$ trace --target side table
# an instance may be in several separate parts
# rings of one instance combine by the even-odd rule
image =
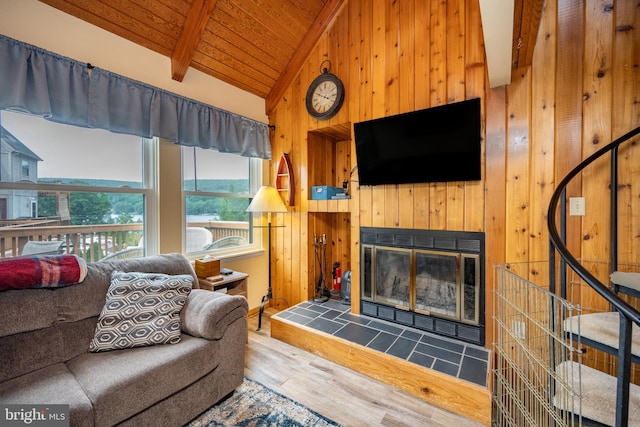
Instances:
[[[234,271],[228,275],[223,275],[223,279],[218,281],[213,281],[206,278],[198,278],[200,288],[212,291],[216,291],[219,292],[224,290],[231,295],[241,295],[247,298],[248,296],[248,274],[236,271]]]

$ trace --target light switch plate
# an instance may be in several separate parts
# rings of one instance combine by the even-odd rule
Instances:
[[[569,214],[571,216],[585,216],[585,197],[569,197],[569,203],[570,207]]]

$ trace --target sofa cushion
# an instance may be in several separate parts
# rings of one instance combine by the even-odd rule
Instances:
[[[89,346],[89,351],[94,352],[161,344],[174,344],[180,341],[180,313],[192,288],[193,277],[189,275],[170,275],[154,273],[126,272],[114,271],[105,304],[98,320],[94,337]]]
[[[219,363],[219,341],[210,341],[182,334],[182,340],[177,344],[168,346],[154,346],[95,353],[86,353],[68,362],[68,366],[94,405],[95,419],[95,426],[114,425],[124,420],[183,389],[215,369]]]
[[[0,337],[0,382],[32,372],[57,363],[61,363],[65,361],[64,354],[64,345],[60,328],[52,327],[31,332],[16,334],[4,337]]]
[[[94,418],[92,405],[79,383],[64,364],[58,363],[28,374],[0,383],[0,401],[4,404],[68,404],[70,417],[74,426],[94,426]]]
[[[63,289],[58,289],[55,291],[43,289],[31,289],[27,290],[11,290],[0,293],[0,337],[6,336],[18,333],[31,331],[49,327],[57,321],[57,308],[53,300],[54,293]]]

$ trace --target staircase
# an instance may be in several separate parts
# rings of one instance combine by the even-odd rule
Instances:
[[[630,345],[626,339],[620,340],[621,335],[630,334],[625,316],[617,311],[610,312],[599,312],[583,315],[579,318],[571,317],[564,320],[563,331],[574,340],[579,337],[582,344],[614,356],[623,361],[619,363],[617,377],[585,365],[580,365],[572,361],[564,362],[556,367],[556,372],[566,380],[573,382],[573,390],[581,390],[582,417],[593,425],[617,426],[640,425],[640,386],[630,383],[630,363],[640,364],[640,331],[637,324],[631,323]],[[633,294],[639,290],[640,273],[625,273],[616,271],[609,277],[618,294]],[[556,408],[566,411],[570,411],[566,404],[570,399],[566,395],[554,401]],[[629,363],[629,370],[626,369],[625,363]]]
[[[579,317],[574,316],[563,320],[563,329],[568,336],[575,340],[579,338],[582,344],[614,356],[619,359],[617,377],[582,364],[571,361],[563,362],[556,367],[556,373],[566,381],[571,382],[573,390],[580,390],[581,404],[581,413],[586,425],[623,426],[640,425],[640,386],[630,383],[630,371],[631,363],[640,364],[640,331],[636,323],[627,324],[628,320],[619,311],[587,313]],[[610,277],[613,285],[619,294],[636,293],[640,288],[640,273],[630,273],[614,272]],[[567,403],[573,401],[566,393],[561,396],[556,395],[554,402],[556,409],[572,412]],[[630,332],[631,338],[626,337]],[[621,341],[620,336],[625,337]]]
[[[617,358],[617,372],[615,377],[584,365],[573,366],[576,362],[570,361],[557,367],[556,371],[577,385],[577,390],[581,390],[581,406],[583,419],[604,425],[620,427],[631,425],[640,425],[640,388],[630,385],[631,364],[640,362],[640,333],[637,329],[640,324],[640,312],[619,295],[624,294],[638,298],[640,275],[634,272],[623,272],[618,270],[618,223],[618,208],[617,191],[610,191],[611,245],[610,254],[611,288],[594,276],[577,258],[572,255],[565,244],[565,232],[566,212],[561,207],[560,218],[560,233],[556,223],[556,210],[559,204],[564,207],[566,203],[566,189],[570,182],[589,165],[605,155],[610,155],[611,189],[618,189],[618,151],[621,144],[634,139],[640,132],[639,127],[604,147],[586,159],[568,174],[557,187],[551,199],[548,214],[548,224],[552,248],[550,252],[550,264],[555,265],[555,250],[560,256],[560,269],[567,267],[575,271],[577,275],[611,305],[611,312],[583,314],[580,319],[571,317],[563,321],[563,327],[569,337],[579,338],[583,345],[589,346]],[[570,400],[557,398],[553,401],[557,409],[567,411],[571,410],[562,403]],[[566,295],[566,282],[560,281],[560,295]],[[554,282],[555,274],[550,274],[550,279]]]
[[[566,188],[572,180],[594,161],[606,155],[610,156],[611,188],[618,188],[618,149],[621,144],[632,141],[640,132],[638,127],[590,156],[567,175],[558,186],[551,199],[548,212],[548,223],[550,238],[550,257],[544,267],[531,265],[521,266],[509,265],[497,267],[496,314],[496,361],[494,393],[494,426],[574,426],[640,426],[640,380],[636,379],[640,357],[640,267],[640,260],[634,264],[618,263],[617,191],[611,191],[610,260],[596,261],[579,259],[572,255],[566,245]],[[590,293],[606,302],[596,303],[597,307],[609,306],[610,310],[594,309],[574,294],[587,287],[591,289]],[[581,305],[573,305],[568,301],[578,301]]]

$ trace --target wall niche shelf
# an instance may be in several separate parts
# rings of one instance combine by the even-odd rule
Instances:
[[[307,195],[311,196],[313,186],[330,186],[342,188],[344,180],[350,183],[351,159],[351,149],[352,141],[351,132],[352,126],[350,122],[325,128],[309,131],[307,137],[308,163],[308,181]],[[308,200],[308,208],[310,212],[350,212],[349,199],[339,200]]]
[[[327,265],[328,271],[323,272],[327,285],[331,289],[331,268],[335,262],[340,262],[343,272],[351,269],[351,199],[329,200],[311,200],[312,186],[330,186],[342,188],[344,180],[349,182],[349,192],[351,193],[350,175],[352,168],[352,124],[348,122],[328,127],[309,131],[307,135],[307,157],[308,161],[307,176],[307,199],[309,250],[308,283],[309,297],[313,297],[319,273],[314,251],[314,235],[326,235],[327,241]]]

